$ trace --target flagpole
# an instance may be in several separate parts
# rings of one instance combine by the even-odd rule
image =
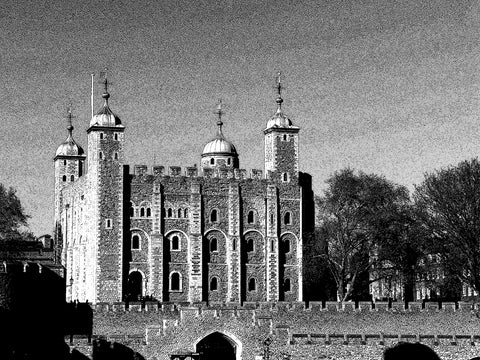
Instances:
[[[91,73],[91,118],[93,118],[94,114],[94,106],[93,101],[94,103],[94,73]]]

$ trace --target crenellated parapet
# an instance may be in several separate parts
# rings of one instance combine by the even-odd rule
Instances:
[[[264,179],[262,170],[258,169],[251,169],[249,174],[246,169],[228,168],[206,168],[201,170],[195,166],[179,167],[181,166],[170,166],[167,168],[164,166],[156,165],[149,169],[147,165],[133,165],[133,175],[137,177],[152,175],[155,177],[162,177],[166,176],[180,178],[182,177],[187,178],[194,178],[198,177],[205,178],[214,178],[227,179],[244,180],[249,179],[260,180]]]

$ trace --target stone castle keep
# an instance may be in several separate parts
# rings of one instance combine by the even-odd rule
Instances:
[[[109,107],[108,83],[106,79],[102,107],[91,119],[87,132],[88,144],[86,154],[73,138],[72,115],[68,116],[68,137],[58,148],[54,159],[55,173],[55,230],[56,258],[66,267],[67,300],[88,301],[92,303],[111,303],[150,297],[161,302],[181,302],[236,303],[263,301],[302,301],[304,297],[303,250],[314,227],[313,195],[310,176],[299,171],[299,128],[283,113],[280,81],[278,85],[277,109],[263,130],[265,138],[264,170],[251,170],[250,174],[239,168],[239,155],[234,145],[223,136],[222,107],[219,103],[216,135],[202,150],[200,166],[187,168],[154,166],[151,172],[144,165],[134,165],[133,174],[125,163],[125,145],[126,128]]]

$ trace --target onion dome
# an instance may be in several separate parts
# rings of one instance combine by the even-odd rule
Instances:
[[[101,97],[104,99],[104,103],[102,107],[92,118],[90,122],[90,126],[97,126],[110,127],[121,126],[121,122],[118,116],[115,115],[109,107],[108,102],[110,95],[108,92],[108,81],[105,76],[104,85],[104,92]]]
[[[280,73],[278,73],[277,84],[277,88],[278,96],[276,100],[277,106],[277,110],[273,117],[269,120],[268,120],[267,124],[266,129],[275,128],[297,128],[293,124],[291,120],[283,113],[281,106],[283,102],[281,95],[281,90],[282,88],[280,78]]]
[[[234,145],[224,137],[222,130],[223,123],[221,117],[223,114],[221,101],[220,101],[216,112],[215,112],[218,116],[217,127],[218,125],[216,137],[210,141],[205,145],[202,153],[202,157],[204,156],[217,155],[227,155],[238,156],[237,151]]]
[[[75,156],[84,155],[84,150],[74,141],[72,133],[74,128],[72,124],[72,119],[73,117],[70,109],[67,116],[68,126],[67,124],[68,135],[67,139],[57,148],[56,152],[56,156]]]

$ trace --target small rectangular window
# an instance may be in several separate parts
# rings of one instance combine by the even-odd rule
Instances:
[[[112,220],[110,219],[106,219],[105,224],[105,228],[110,229],[112,228]]]

